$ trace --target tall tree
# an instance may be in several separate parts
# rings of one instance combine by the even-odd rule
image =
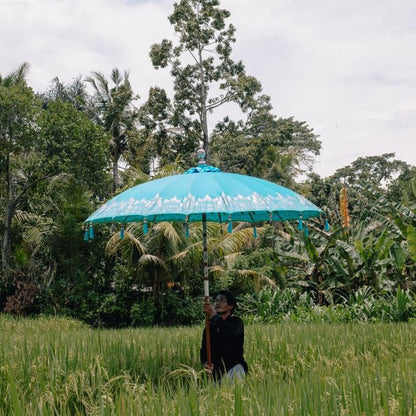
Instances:
[[[212,156],[215,162],[214,164],[224,170],[262,177],[288,187],[294,187],[296,176],[311,170],[315,156],[319,154],[321,143],[313,130],[304,122],[300,122],[290,118],[278,118],[271,113],[270,108],[263,108],[260,112],[258,108],[253,108],[246,122],[241,121],[237,123],[227,120],[217,125],[212,139]]]
[[[76,182],[90,192],[100,197],[108,197],[109,187],[108,162],[109,158],[106,143],[108,136],[101,127],[92,122],[83,112],[77,110],[72,103],[59,100],[49,102],[47,109],[43,111],[38,121],[38,125],[42,134],[38,141],[38,145],[44,157],[44,168],[48,170],[50,175],[56,175],[62,173],[76,178]]]
[[[26,86],[25,78],[28,68],[28,64],[23,64],[19,69],[4,78],[0,77],[0,171],[1,175],[0,200],[3,222],[2,231],[1,264],[3,279],[7,280],[9,274],[12,236],[12,222],[19,204],[30,189],[44,177],[39,165],[39,157],[34,145],[37,135],[36,122],[40,109],[40,102],[30,88]]]
[[[41,307],[50,310],[50,302],[56,311],[62,312],[72,310],[80,314],[90,307],[89,303],[94,297],[95,286],[100,285],[98,277],[105,266],[102,261],[101,253],[95,250],[101,244],[100,231],[96,233],[96,244],[87,246],[83,240],[84,235],[81,231],[83,222],[93,208],[94,202],[110,195],[111,179],[109,168],[108,135],[82,111],[77,110],[76,102],[59,97],[55,100],[49,101],[37,120],[38,135],[36,146],[41,158],[39,164],[50,179],[39,183],[31,192],[28,198],[26,209],[33,217],[20,223],[21,229],[15,229],[16,240],[30,260],[28,265],[20,268],[25,281],[35,282],[38,289],[38,302],[45,302]]]
[[[366,185],[369,185],[378,189],[386,188],[391,182],[409,166],[406,162],[395,159],[395,153],[386,153],[379,156],[373,156],[361,157],[352,162],[350,165],[338,169],[331,178],[341,183],[345,183],[352,187],[356,187],[359,189]]]
[[[145,146],[140,147],[145,150],[148,158],[156,160],[160,166],[173,163],[180,158],[186,167],[195,160],[193,153],[200,139],[200,127],[197,121],[191,119],[177,109],[169,98],[165,90],[158,87],[152,87],[149,91],[148,101],[139,109],[139,118],[140,124],[144,127],[141,131],[141,135],[145,140]]]
[[[207,160],[210,154],[209,142],[210,138],[208,120],[208,114],[227,102],[236,102],[243,111],[247,110],[256,96],[261,90],[261,84],[253,77],[246,75],[243,64],[235,61],[231,58],[232,45],[235,41],[235,27],[226,21],[230,14],[227,10],[219,8],[220,0],[181,0],[174,4],[174,11],[168,18],[179,38],[178,44],[174,46],[172,41],[165,39],[159,44],[152,45],[150,53],[153,65],[157,69],[170,66],[174,84],[174,95],[171,122],[173,126],[183,130],[192,128],[204,145]]]
[[[99,72],[93,72],[91,77],[85,79],[94,87],[94,107],[96,111],[96,121],[100,123],[111,136],[110,143],[110,147],[113,170],[113,193],[120,186],[119,173],[119,162],[128,145],[129,137],[134,129],[137,116],[137,112],[133,105],[134,100],[139,97],[134,95],[129,79],[129,75],[126,71],[123,76],[116,67],[111,74],[112,88],[109,84],[109,82],[103,74]]]
[[[334,212],[338,210],[339,198],[339,193],[342,187],[346,185],[348,189],[348,194],[349,208],[352,215],[354,211],[359,212],[370,200],[374,200],[373,192],[376,191],[396,201],[400,201],[403,197],[403,190],[411,191],[410,183],[411,179],[415,178],[416,168],[409,165],[406,162],[396,159],[394,153],[386,153],[386,154],[356,158],[350,165],[337,169],[335,173],[327,178],[322,178],[318,175],[312,173],[310,176],[311,195],[308,196],[318,205],[322,207],[327,206],[330,210]]]

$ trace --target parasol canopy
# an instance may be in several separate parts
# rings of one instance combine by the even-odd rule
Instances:
[[[224,223],[230,221],[243,221],[255,223],[266,221],[307,220],[312,217],[318,217],[324,214],[322,210],[299,194],[287,188],[265,180],[249,176],[222,172],[217,168],[211,166],[203,165],[191,169],[180,175],[175,175],[147,182],[128,189],[110,200],[102,206],[87,219],[87,223],[100,223],[115,222],[124,223],[145,221],[151,223],[164,221],[195,222],[202,222],[204,213],[207,221]]]

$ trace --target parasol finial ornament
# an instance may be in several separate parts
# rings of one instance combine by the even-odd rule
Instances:
[[[206,156],[205,151],[201,146],[197,151],[198,165],[198,166],[202,165],[206,165],[205,156]]]

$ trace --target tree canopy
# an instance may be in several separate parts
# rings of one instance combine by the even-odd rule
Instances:
[[[261,83],[253,77],[247,75],[241,61],[236,62],[231,58],[232,46],[235,41],[235,27],[227,21],[231,13],[221,8],[219,0],[182,0],[174,4],[174,12],[169,16],[169,20],[178,36],[178,42],[175,46],[172,41],[165,39],[159,44],[152,45],[150,55],[155,69],[170,67],[174,85],[174,96],[172,102],[167,99],[165,93],[154,89],[150,91],[148,106],[155,109],[157,101],[166,111],[166,123],[177,129],[176,134],[182,137],[190,136],[194,150],[198,145],[198,140],[202,141],[208,159],[210,155],[210,138],[208,117],[215,109],[228,102],[235,102],[244,112],[249,109],[261,89]],[[168,134],[169,130],[165,128],[164,133]]]

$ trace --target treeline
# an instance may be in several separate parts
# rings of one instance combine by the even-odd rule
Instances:
[[[327,178],[321,178],[311,170],[322,145],[307,122],[276,116],[259,81],[246,73],[243,64],[230,58],[236,30],[227,21],[229,13],[219,7],[219,1],[183,0],[176,4],[169,19],[178,35],[179,44],[166,40],[151,47],[150,56],[156,69],[170,66],[174,93],[172,98],[160,87],[150,87],[147,99],[142,103],[130,83],[128,73],[114,69],[109,78],[97,71],[66,84],[55,78],[46,92],[34,92],[26,80],[29,66],[24,64],[15,71],[0,78],[0,169],[1,265],[0,310],[16,314],[47,313],[70,315],[94,325],[119,326],[161,324],[186,324],[200,320],[201,273],[202,263],[201,228],[193,223],[187,239],[181,224],[152,224],[147,235],[134,223],[125,229],[125,239],[119,240],[119,230],[104,226],[95,228],[93,241],[84,241],[83,221],[102,203],[114,194],[154,176],[180,172],[195,164],[195,151],[202,141],[211,163],[226,171],[258,176],[297,190],[324,209],[330,219],[331,230],[325,231],[311,220],[307,237],[295,224],[266,224],[258,230],[258,239],[246,224],[239,224],[231,235],[216,224],[209,224],[210,274],[214,288],[228,287],[241,297],[259,292],[266,286],[276,290],[294,289],[299,294],[311,295],[317,305],[337,304],[358,290],[369,287],[376,295],[385,291],[412,291],[415,279],[416,241],[416,168],[394,158],[393,154],[361,158]],[[241,111],[241,120],[222,119],[209,131],[207,118],[224,103],[233,103]],[[339,194],[344,186],[343,209],[339,209]],[[296,183],[299,174],[307,175],[307,181]],[[190,52],[193,58],[191,62],[185,56]]]

